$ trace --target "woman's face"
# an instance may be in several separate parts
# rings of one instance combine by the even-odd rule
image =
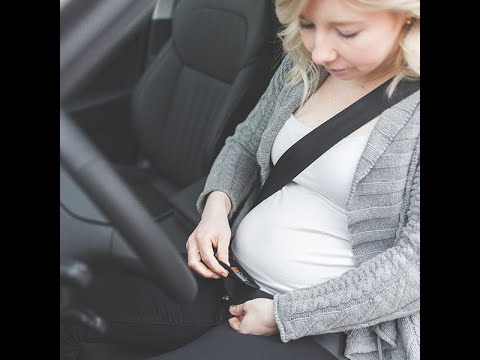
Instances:
[[[405,26],[405,17],[385,11],[377,12],[369,12],[356,8],[346,0],[309,0],[299,18],[301,39],[305,47],[311,54],[313,63],[324,66],[335,78],[346,80],[365,79],[385,75],[393,70],[393,59],[398,50],[398,42],[402,28]]]

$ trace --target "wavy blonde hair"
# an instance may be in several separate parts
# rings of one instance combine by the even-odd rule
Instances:
[[[302,103],[316,90],[322,71],[327,71],[321,66],[312,62],[310,52],[305,48],[301,40],[298,17],[309,0],[275,0],[275,10],[282,28],[278,35],[282,41],[284,51],[292,60],[294,64],[293,68],[286,73],[286,81],[293,85],[303,82],[304,88]],[[397,74],[387,89],[387,96],[391,96],[399,82],[404,78],[415,79],[420,79],[420,0],[347,0],[356,6],[368,11],[389,11],[400,14],[411,21],[410,25],[405,28],[405,35],[400,39],[399,50],[395,62]]]

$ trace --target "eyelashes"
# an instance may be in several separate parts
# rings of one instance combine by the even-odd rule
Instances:
[[[355,33],[345,34],[337,30],[337,33],[342,37],[348,39],[355,37],[358,33],[359,32]]]
[[[312,29],[314,28],[314,24],[310,23],[304,23],[300,22],[299,24],[300,28],[305,29]]]
[[[341,37],[346,39],[350,39],[355,37],[359,32],[349,33],[342,33],[340,30],[336,29],[337,34]],[[315,28],[315,25],[312,23],[307,23],[299,22],[299,25],[301,29],[311,30]]]

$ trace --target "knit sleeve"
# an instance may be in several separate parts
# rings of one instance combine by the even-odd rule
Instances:
[[[356,268],[345,273],[340,277],[310,288],[297,290],[274,296],[274,313],[282,341],[285,342],[306,336],[351,330],[361,328],[413,314],[420,310],[420,288],[419,284],[420,262],[420,164],[418,163],[414,176],[407,213],[407,222],[400,234],[397,244],[386,251],[361,264]]]
[[[292,65],[292,61],[286,56],[270,81],[269,85],[254,108],[245,120],[236,127],[234,134],[226,139],[225,144],[214,162],[207,178],[205,186],[197,201],[197,211],[202,214],[208,194],[213,191],[218,190],[227,194],[232,202],[232,207],[229,214],[229,220],[235,212],[254,184],[259,172],[256,155],[262,134],[267,125],[277,101],[278,96],[285,83],[284,74]]]

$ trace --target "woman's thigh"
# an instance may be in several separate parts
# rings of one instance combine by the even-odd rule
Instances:
[[[337,360],[337,358],[309,337],[294,340],[287,343],[282,343],[278,335],[270,336],[265,336],[247,335],[238,333],[231,328],[227,322],[223,322],[192,342],[171,352],[154,357],[148,360],[181,360],[194,359],[217,360],[262,360],[266,359],[285,360]]]
[[[107,325],[107,333],[101,336],[85,332],[76,334],[76,338],[82,342],[119,343],[129,345],[149,345],[165,352],[189,342],[204,333],[212,327],[225,321],[228,317],[228,303],[222,299],[225,293],[222,280],[205,279],[196,275],[199,290],[196,298],[192,304],[179,304],[164,294],[156,285],[141,277],[117,270],[104,272],[95,277],[88,290],[80,295],[79,303],[91,309],[104,319]]]

